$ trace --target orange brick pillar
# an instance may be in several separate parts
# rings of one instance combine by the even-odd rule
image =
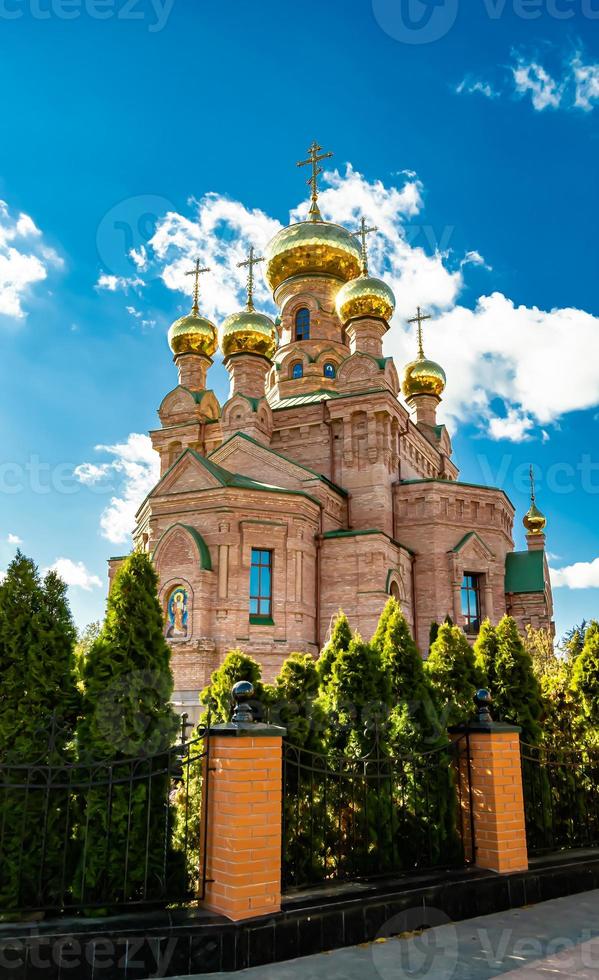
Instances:
[[[519,735],[520,729],[516,726],[492,722],[488,708],[490,697],[486,691],[477,693],[478,719],[467,726],[460,726],[452,730],[452,736],[458,740],[469,757],[470,782],[471,792],[461,793],[465,819],[470,821],[470,806],[472,812],[474,827],[474,862],[477,867],[503,873],[527,870],[528,864]],[[462,761],[460,768],[463,789],[464,765]]]
[[[205,862],[207,876],[204,906],[233,920],[245,919],[279,911],[281,906],[282,784],[282,740],[285,728],[241,720],[211,727],[210,739],[207,804],[203,817],[208,819]]]

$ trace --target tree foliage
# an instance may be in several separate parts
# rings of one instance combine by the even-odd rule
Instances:
[[[484,683],[484,674],[476,663],[473,651],[464,633],[459,627],[443,624],[439,629],[437,637],[430,650],[428,659],[425,663],[425,671],[436,697],[439,708],[447,725],[464,724],[472,719],[474,712],[474,694]]]
[[[504,616],[497,627],[493,627],[488,621],[484,623],[475,645],[476,662],[486,677],[493,701],[491,711],[495,719],[521,726],[521,740],[531,744],[539,744],[542,735],[541,720],[543,713],[543,705],[539,683],[535,675],[531,655],[527,650],[513,618]]]

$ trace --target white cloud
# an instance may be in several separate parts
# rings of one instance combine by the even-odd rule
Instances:
[[[501,93],[493,88],[493,86],[487,81],[474,79],[470,76],[466,76],[456,88],[456,94],[480,94],[490,99],[495,99],[499,97]]]
[[[144,317],[144,314],[132,305],[128,305],[125,310],[136,320],[143,331],[153,328],[156,324],[156,319],[148,319]]]
[[[599,557],[589,562],[579,562],[560,569],[550,569],[552,586],[555,588],[563,587],[575,590],[578,589],[599,588]]]
[[[532,418],[520,409],[516,407],[509,407],[505,418],[497,416],[489,418],[488,429],[488,433],[491,438],[497,440],[505,439],[514,442],[521,442],[529,439],[531,430],[534,429],[534,422]]]
[[[103,584],[101,579],[96,575],[91,574],[87,569],[82,561],[75,562],[68,558],[60,557],[48,568],[44,572],[55,571],[68,586],[80,588],[85,591],[90,591],[94,588],[100,588]]]
[[[522,57],[512,69],[515,88],[518,94],[523,95],[530,93],[533,106],[536,110],[541,111],[549,107],[559,109],[564,91],[564,84],[557,82],[538,62],[527,63]]]
[[[9,533],[7,537],[7,543],[13,545],[18,546],[24,543],[18,535],[11,533]]]
[[[145,271],[148,266],[148,256],[146,247],[142,244],[138,250],[131,248],[129,252],[129,256],[133,261],[138,271]]]
[[[122,291],[126,293],[130,289],[137,290],[145,285],[144,280],[139,277],[122,277],[116,275],[101,273],[95,285],[96,290],[105,290],[111,292]]]
[[[49,267],[59,267],[64,263],[55,251],[43,242],[41,232],[29,215],[22,213],[15,215],[11,212],[6,202],[0,200],[0,314],[22,320],[26,315],[23,305],[32,285],[46,279]]]
[[[584,111],[591,111],[599,100],[599,63],[585,65],[582,61],[582,57],[579,52],[571,62],[571,68],[574,76],[575,92],[575,96],[574,105]]]
[[[487,263],[482,255],[476,250],[471,250],[466,253],[459,266],[462,268],[468,265],[478,266],[482,267],[488,271],[492,271],[492,267]]]
[[[109,479],[115,492],[100,516],[100,527],[102,536],[113,543],[127,543],[135,523],[135,514],[140,505],[159,478],[160,467],[158,454],[152,449],[150,437],[132,432],[125,442],[112,445],[97,445],[95,450],[113,457],[110,461],[99,464],[83,463],[76,467],[74,475],[83,485],[92,486]]]

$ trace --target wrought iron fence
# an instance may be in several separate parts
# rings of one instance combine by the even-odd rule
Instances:
[[[180,743],[152,754],[90,763],[68,761],[68,745],[63,762],[55,752],[43,754],[52,764],[26,764],[0,763],[0,918],[39,911],[69,912],[117,909],[134,906],[162,906],[179,904],[204,897],[206,848],[209,781],[203,777],[209,766],[209,723],[195,730],[193,739],[187,741],[184,721]]]
[[[522,770],[528,854],[539,855],[567,849],[599,847],[599,751],[568,751],[521,743]]]
[[[337,881],[366,879],[400,873],[404,874],[434,868],[462,866],[472,861],[474,845],[468,736],[424,753],[391,756],[382,752],[377,739],[370,753],[360,758],[332,757],[305,750],[284,741],[283,748],[283,831],[282,884],[284,890]]]

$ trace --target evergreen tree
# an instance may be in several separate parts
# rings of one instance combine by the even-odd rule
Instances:
[[[105,622],[84,663],[82,673],[84,688],[83,716],[76,732],[80,762],[89,765],[91,788],[86,794],[82,827],[85,845],[74,883],[74,892],[81,901],[115,903],[164,894],[171,852],[169,806],[168,751],[178,733],[179,720],[170,703],[173,687],[169,647],[165,640],[163,618],[157,595],[157,577],[149,555],[136,551],[125,560],[118,571],[109,596]],[[94,785],[101,771],[97,763],[111,761],[112,784],[105,786]]]
[[[474,694],[483,684],[483,673],[476,665],[473,651],[460,627],[443,624],[439,629],[437,638],[431,648],[428,659],[425,663],[425,670],[446,725],[454,725],[468,722],[474,714]]]
[[[236,649],[227,653],[221,665],[212,673],[209,685],[201,692],[200,702],[209,708],[212,724],[230,722],[233,706],[231,690],[238,681],[250,681],[254,687],[254,696],[250,703],[254,713],[254,720],[261,721],[267,716],[272,693],[261,681],[261,665],[251,657]]]
[[[389,623],[392,617],[401,612],[401,607],[398,601],[393,597],[389,597],[379,619],[376,630],[371,639],[371,645],[381,658]]]
[[[311,654],[291,653],[282,666],[273,688],[273,703],[270,709],[270,722],[285,727],[287,731],[286,739],[290,744],[316,752],[323,752],[322,736],[325,726],[325,717],[321,705],[317,702],[319,691],[319,676],[316,663]]]
[[[71,760],[73,731],[78,708],[73,651],[75,631],[66,599],[66,586],[53,571],[42,581],[33,562],[18,551],[0,587],[0,762],[6,767],[3,771],[4,791],[0,800],[0,910],[26,905],[60,904],[64,893],[63,868],[65,842],[70,838],[66,823],[68,810],[63,778],[44,779],[44,767],[58,767]],[[23,793],[23,770],[10,769],[11,765],[32,766],[28,773],[28,791]],[[55,788],[46,791],[49,781]]]
[[[413,750],[422,752],[438,740],[440,734],[436,710],[427,681],[422,658],[412,637],[409,626],[397,602],[387,619],[381,653],[381,666],[387,677],[391,696],[392,741],[396,750]]]
[[[340,610],[334,622],[329,640],[323,649],[317,662],[317,670],[321,687],[325,688],[329,681],[332,667],[332,665],[342,650],[348,651],[352,638],[352,633],[348,620],[344,613]]]
[[[539,683],[535,675],[531,656],[527,651],[514,619],[505,615],[495,629],[488,621],[484,623],[475,645],[476,663],[486,677],[493,701],[491,711],[494,719],[521,726],[521,740],[531,744],[539,744],[542,733],[540,722],[543,714],[543,705]]]
[[[590,746],[599,747],[599,623],[593,620],[586,628],[584,645],[574,664],[572,680],[572,690],[581,709],[580,714],[585,740]]]
[[[340,648],[331,662],[327,682],[321,689],[320,703],[326,714],[329,727],[329,748],[357,756],[363,754],[371,748],[373,728],[379,725],[386,716],[390,693],[387,678],[381,667],[380,657],[370,644],[365,642],[355,633],[347,649]]]

